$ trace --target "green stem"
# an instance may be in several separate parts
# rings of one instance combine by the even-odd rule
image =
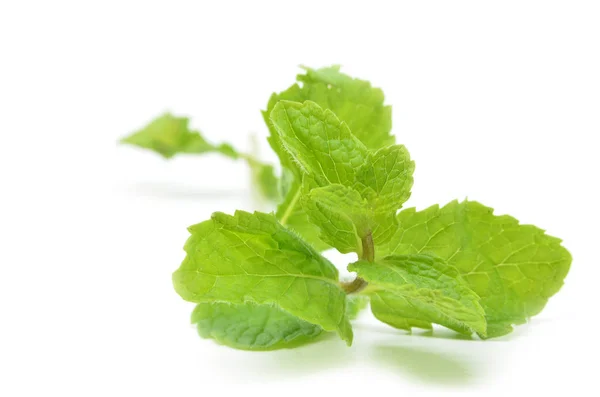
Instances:
[[[362,257],[361,259],[370,262],[374,262],[375,251],[374,250],[374,244],[372,234],[370,231],[366,234],[366,236],[362,238],[362,246],[363,250]]]
[[[351,282],[344,282],[340,283],[341,288],[347,293],[345,294],[357,293],[364,289],[367,285],[367,282],[363,279],[359,277],[357,277]]]
[[[280,221],[281,225],[285,225],[288,219],[291,215],[300,197],[302,191],[300,186],[297,191],[293,197],[285,211],[280,219]]]
[[[369,231],[362,239],[362,252],[361,259],[370,262],[374,262],[374,253],[375,255],[372,233]],[[357,276],[352,282],[347,282],[341,283],[341,287],[347,294],[356,293],[360,292],[366,288],[368,284],[365,280]]]

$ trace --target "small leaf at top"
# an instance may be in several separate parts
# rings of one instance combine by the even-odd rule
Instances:
[[[402,145],[395,145],[389,147],[383,148],[373,152],[369,152],[364,164],[358,171],[356,177],[356,188],[363,191],[363,195],[371,200],[374,213],[385,215],[391,213],[394,214],[407,201],[410,196],[413,183],[413,175],[415,168],[414,161],[411,160],[408,150]],[[370,190],[365,190],[365,188],[370,188]]]
[[[348,125],[358,139],[369,149],[376,149],[393,144],[395,140],[391,133],[392,122],[391,117],[391,107],[384,104],[384,96],[381,89],[372,87],[368,81],[352,78],[340,72],[338,65],[319,69],[304,68],[307,74],[298,75],[297,79],[302,85],[295,84],[284,91],[272,95],[263,114],[266,123],[271,133],[269,140],[273,148],[282,160],[283,165],[293,168],[282,151],[279,143],[279,139],[269,117],[276,104],[282,100],[301,102],[309,100],[314,102],[324,109],[329,109]]]
[[[330,110],[347,123],[358,139],[369,149],[377,149],[394,143],[394,137],[390,134],[391,128],[391,107],[384,104],[384,95],[380,89],[372,87],[370,83],[366,81],[352,78],[340,72],[339,65],[320,69],[304,68],[307,73],[296,76],[300,84],[293,85],[283,92],[273,94],[269,100],[267,107],[262,113],[270,132],[268,140],[273,149],[279,157],[284,172],[288,171],[295,176],[295,183],[298,189],[302,179],[302,173],[288,152],[282,147],[280,138],[270,118],[271,113],[277,103],[281,100],[300,102],[308,100],[314,101],[323,108]],[[295,231],[321,251],[328,246],[318,238],[319,230],[306,222],[307,216],[298,201],[293,201],[291,197],[284,196],[284,202],[278,207],[277,214],[288,214],[285,225]]]

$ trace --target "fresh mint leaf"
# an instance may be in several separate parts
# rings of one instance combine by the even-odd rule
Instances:
[[[243,304],[249,301],[259,304],[272,304],[293,315],[312,324],[318,325],[326,331],[336,331],[349,345],[352,340],[352,330],[345,313],[345,294],[338,284],[338,273],[335,267],[311,247],[279,223],[273,215],[256,212],[252,214],[237,210],[234,216],[218,213],[213,214],[212,219],[188,228],[191,234],[185,246],[187,255],[180,267],[173,275],[174,288],[183,298],[196,303],[213,302],[227,302],[233,304]]]
[[[481,299],[481,303],[486,313],[487,327],[487,337],[496,337],[512,332],[512,324],[520,324],[541,311],[549,298],[559,290],[571,264],[571,255],[561,244],[560,239],[546,235],[544,231],[532,225],[520,225],[517,220],[507,215],[494,215],[492,209],[474,201],[454,201],[443,207],[434,206],[418,212],[413,208],[401,211],[398,216],[399,228],[390,241],[378,250],[377,256],[408,254],[425,254],[438,256],[457,269],[469,286]]]
[[[282,101],[275,106],[271,116],[273,124],[280,136],[281,145],[291,156],[304,178],[304,197],[301,202],[311,221],[321,229],[320,239],[342,252],[361,252],[361,239],[371,233],[376,245],[383,243],[391,237],[397,227],[395,215],[397,210],[408,199],[413,182],[414,164],[404,146],[396,145],[370,152],[333,113],[320,107],[316,103],[308,101],[302,103]],[[307,189],[306,183],[307,177],[312,182]]]
[[[373,226],[372,220],[373,214],[369,209],[368,204],[357,191],[339,184],[332,184],[312,189],[303,196],[303,208],[308,215],[311,223],[319,226],[321,230],[320,238],[327,243],[343,253],[355,252],[362,255],[362,237],[370,232]]]
[[[384,290],[379,292],[373,292],[370,296],[371,308],[372,312],[377,319],[395,328],[402,329],[411,332],[413,328],[432,330],[431,320],[427,321],[412,318],[409,316],[422,317],[422,315],[418,309],[410,305],[408,301],[404,299],[400,299],[392,294],[386,293]]]
[[[270,118],[278,132],[281,145],[292,158],[301,175],[295,177],[294,191],[278,209],[278,218],[289,227],[287,214],[296,213],[297,219],[309,221],[317,229],[305,230],[301,235],[317,245],[321,242],[335,247],[342,252],[358,252],[360,239],[352,220],[345,217],[335,217],[331,223],[332,213],[321,204],[321,209],[315,200],[302,198],[315,186],[326,186],[333,183],[339,186],[354,185],[356,168],[362,164],[367,155],[367,151],[363,144],[355,138],[344,124],[339,121],[331,111],[320,108],[316,103],[308,101],[302,103],[281,101],[274,108]],[[307,189],[307,176],[311,183]],[[301,180],[305,180],[303,186],[299,185]]]
[[[384,106],[384,95],[381,89],[372,87],[369,82],[351,77],[339,72],[340,66],[336,65],[319,69],[303,67],[306,71],[306,75],[298,75],[297,79],[310,88],[314,97],[306,99],[315,101],[320,105],[333,111],[340,119],[345,121],[358,139],[371,149],[375,149],[394,144],[395,138],[390,133],[392,127],[391,106]]]
[[[396,211],[407,201],[410,196],[413,183],[413,176],[415,165],[411,159],[407,149],[402,145],[394,145],[374,151],[370,151],[364,163],[357,173],[355,186],[367,200],[371,209],[373,222],[372,228],[373,240],[377,246],[388,241],[397,229]]]
[[[334,113],[310,101],[302,103],[286,101],[280,101],[274,108],[270,116],[274,126],[279,134],[282,145],[291,156],[302,174],[309,174],[313,176],[318,184],[322,186],[327,184],[336,183],[347,185],[353,184],[355,180],[356,168],[363,164],[367,155],[367,149],[351,132],[347,125],[339,120]]]
[[[147,126],[127,137],[121,139],[121,143],[129,144],[154,151],[166,158],[170,158],[179,153],[197,154],[211,152],[217,152],[234,159],[238,159],[239,155],[231,145],[227,144],[221,144],[217,145],[207,142],[198,131],[191,130],[188,126],[189,122],[188,118],[176,117],[168,113],[166,113],[150,122]]]
[[[281,156],[281,151],[278,142],[278,137],[270,121],[269,117],[276,104],[282,100],[301,102],[309,100],[314,102],[324,109],[329,109],[348,125],[358,139],[369,149],[376,149],[388,146],[394,143],[394,138],[390,133],[392,125],[391,116],[391,107],[384,105],[384,95],[380,89],[372,87],[368,81],[352,78],[340,72],[338,65],[319,69],[304,68],[307,74],[296,76],[301,85],[295,84],[282,92],[271,96],[266,109],[263,113],[264,118],[271,131],[270,142],[274,150]]]
[[[356,175],[357,185],[360,186],[364,196],[368,198],[371,203],[375,213],[383,215],[393,214],[407,201],[410,196],[413,183],[413,175],[415,168],[414,161],[411,161],[408,150],[402,145],[395,145],[369,152],[364,164],[361,166]]]
[[[251,168],[253,186],[263,197],[271,201],[279,201],[280,197],[277,187],[278,181],[272,166],[261,162],[250,155],[238,152],[230,145],[225,143],[217,144],[210,143],[203,137],[199,131],[192,130],[188,127],[189,122],[188,118],[177,117],[167,113],[155,119],[142,129],[119,141],[124,144],[128,144],[151,150],[161,155],[165,158],[170,158],[178,154],[190,154],[219,153],[231,159],[244,159]]]
[[[270,132],[269,143],[280,159],[283,171],[288,170],[296,177],[294,184],[296,189],[300,188],[302,174],[292,158],[282,146],[279,136],[270,118],[271,113],[278,102],[284,100],[297,102],[312,101],[338,115],[340,119],[346,122],[355,135],[367,148],[376,149],[390,145],[394,142],[394,137],[390,135],[391,125],[391,107],[384,105],[384,99],[383,92],[366,81],[352,78],[340,72],[339,65],[325,68],[317,69],[304,68],[307,73],[296,76],[299,83],[293,85],[283,92],[273,94],[268,102],[267,107],[262,113]],[[296,200],[290,209],[291,198],[285,197],[285,201],[277,208],[277,214],[290,214],[285,223],[287,227],[297,232],[319,250],[328,248],[327,244],[318,238],[319,233],[318,228],[306,225],[308,217]]]
[[[455,268],[439,258],[426,255],[396,255],[379,259],[374,262],[359,261],[349,266],[349,271],[355,271],[360,277],[369,282],[369,294],[373,297],[371,306],[374,315],[383,321],[393,326],[407,327],[404,323],[397,324],[395,318],[417,320],[418,326],[428,323],[436,323],[465,334],[478,333],[484,335],[486,331],[485,313],[479,302],[479,296],[471,290]]]
[[[242,304],[233,304],[220,302],[198,303],[192,314],[192,323],[197,325],[200,336],[213,339],[221,344],[244,350],[271,350],[296,347],[314,341],[322,332],[322,328],[317,325],[306,322],[284,311],[273,305],[259,305],[249,302]]]

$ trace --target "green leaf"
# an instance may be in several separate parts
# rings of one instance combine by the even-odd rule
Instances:
[[[352,185],[355,180],[356,168],[364,164],[367,153],[367,149],[350,131],[346,124],[340,121],[331,111],[323,109],[314,102],[308,101],[302,103],[286,101],[280,101],[274,108],[271,114],[271,119],[279,134],[282,146],[289,152],[297,166],[303,174],[309,174],[313,176],[319,185],[335,183],[346,185]]]
[[[176,117],[167,113],[155,119],[145,127],[129,136],[121,139],[121,143],[133,145],[154,151],[166,158],[170,158],[178,154],[191,154],[218,153],[233,159],[242,159],[247,162],[251,170],[253,186],[263,197],[271,201],[280,201],[280,196],[277,188],[278,182],[272,166],[263,163],[249,155],[237,152],[231,145],[223,143],[217,145],[207,142],[198,131],[191,130],[188,126],[188,118]]]
[[[299,75],[298,80],[303,82],[305,87],[308,86],[312,94],[308,99],[316,102],[320,105],[333,111],[340,119],[345,121],[358,139],[362,141],[368,148],[375,149],[387,146],[394,143],[395,139],[390,133],[392,127],[391,112],[391,106],[384,106],[384,95],[381,89],[372,87],[368,81],[353,78],[339,72],[340,67],[336,65],[331,67],[318,69],[304,68],[307,72],[305,76]]]
[[[520,324],[541,311],[549,298],[560,289],[570,267],[571,255],[561,244],[561,240],[545,234],[543,230],[531,225],[520,225],[516,219],[506,215],[495,216],[492,209],[473,201],[454,201],[441,208],[437,205],[418,212],[414,208],[403,210],[398,214],[399,228],[391,240],[376,253],[381,257],[392,254],[426,254],[438,256],[457,268],[472,290],[480,296],[482,305],[486,313],[487,327],[487,337],[496,337],[512,332],[512,324]]]
[[[432,330],[432,325],[430,321],[423,321],[409,316],[421,317],[418,309],[412,306],[404,299],[399,299],[394,295],[381,291],[370,294],[371,302],[371,309],[377,319],[393,327],[411,332],[413,328],[418,328]]]
[[[302,189],[301,182],[303,175],[308,172],[307,167],[311,167],[311,175],[323,184],[327,184],[330,178],[339,182],[341,177],[346,183],[353,182],[354,178],[354,169],[363,159],[358,159],[356,164],[347,161],[347,150],[336,150],[337,156],[326,151],[345,140],[349,146],[354,144],[361,156],[366,156],[366,149],[335,117],[331,112],[322,110],[317,104],[309,102],[303,104],[291,102],[280,102],[272,114],[273,120],[282,131],[283,140],[291,145],[290,154],[293,150],[296,169],[301,166],[303,170],[295,179],[283,203],[278,207],[277,216],[283,224],[297,232],[318,249],[326,249],[336,239],[325,238],[319,227],[310,222],[308,214],[301,204]],[[298,123],[295,127],[289,124],[291,116]],[[296,134],[302,135],[303,141],[297,139]],[[303,124],[310,122],[310,126],[304,129]],[[325,167],[321,166],[320,161],[328,163]],[[314,136],[311,136],[310,128],[314,128]],[[303,146],[305,142],[311,146]],[[327,166],[331,167],[326,171]]]
[[[410,198],[413,181],[413,175],[415,167],[414,161],[410,160],[410,156],[407,149],[402,145],[395,145],[369,152],[365,163],[357,172],[355,187],[368,202],[372,216],[372,231],[374,244],[378,246],[388,241],[396,231],[398,226],[396,218],[396,212]]]
[[[283,92],[271,96],[266,110],[262,113],[271,132],[270,142],[276,152],[281,156],[281,150],[278,144],[278,137],[270,121],[269,116],[277,103],[281,100],[300,102],[308,100],[315,102],[321,107],[330,110],[346,123],[360,141],[370,149],[377,149],[394,143],[394,138],[390,133],[392,125],[391,116],[391,106],[384,106],[384,94],[379,88],[375,88],[367,81],[352,78],[339,72],[339,65],[325,68],[315,69],[305,68],[306,74],[297,76],[297,80],[302,83],[302,87],[296,83]]]
[[[192,314],[192,323],[197,325],[199,334],[204,338],[211,338],[221,344],[244,350],[271,350],[296,347],[314,341],[322,332],[321,327],[302,320],[272,305],[259,305],[249,302],[242,304],[232,304],[219,302],[199,303]]]
[[[353,320],[357,318],[360,312],[365,309],[369,302],[369,297],[365,295],[349,294],[351,295],[347,295],[346,302],[346,314],[349,320]]]
[[[121,143],[129,144],[140,147],[152,150],[167,158],[173,157],[175,154],[184,153],[192,153],[197,154],[211,152],[217,152],[234,159],[238,159],[239,155],[231,145],[225,144],[214,145],[206,141],[198,131],[190,130],[188,126],[189,118],[176,117],[167,113],[151,121],[147,126],[129,136],[122,139]]]
[[[413,181],[414,164],[404,146],[397,145],[370,152],[334,114],[309,101],[302,103],[281,101],[275,107],[271,115],[272,122],[280,135],[281,144],[291,156],[304,178],[304,197],[300,200],[311,221],[321,229],[320,239],[344,253],[361,251],[361,239],[371,233],[376,246],[390,239],[397,227],[396,212],[409,197]],[[307,177],[312,182],[307,186]]]
[[[331,110],[353,130],[355,136],[368,148],[375,149],[389,145],[394,142],[394,137],[390,135],[391,125],[391,107],[383,105],[384,99],[383,93],[380,89],[371,87],[369,82],[352,78],[339,72],[339,66],[334,66],[317,70],[306,68],[306,74],[297,77],[301,85],[295,84],[282,92],[271,96],[266,109],[262,113],[270,132],[269,143],[280,159],[284,173],[288,170],[295,176],[297,187],[301,184],[302,174],[292,158],[281,145],[281,140],[270,118],[271,113],[277,103],[281,100],[300,102],[308,100],[314,101],[322,107]],[[318,239],[319,232],[318,228],[304,225],[307,216],[297,201],[289,210],[290,197],[283,196],[288,203],[280,205],[277,214],[290,213],[289,218],[286,222],[286,226],[297,232],[319,249],[324,249],[328,246]]]
[[[369,153],[365,162],[358,171],[356,176],[357,186],[360,186],[364,196],[368,197],[371,202],[374,212],[378,214],[387,215],[391,213],[395,215],[396,211],[407,201],[411,194],[411,190],[413,183],[413,175],[415,167],[414,161],[410,161],[410,156],[408,150],[402,145],[394,145]]]
[[[189,227],[191,235],[185,246],[187,255],[180,267],[173,275],[174,288],[186,300],[198,303],[211,302],[226,302],[234,304],[242,304],[250,301],[259,304],[272,304],[293,315],[310,323],[318,325],[327,331],[336,331],[349,345],[352,340],[352,330],[345,313],[345,294],[338,284],[338,273],[335,267],[306,243],[280,224],[273,215],[256,212],[252,214],[237,210],[234,216],[218,213],[213,214],[211,220]]]
[[[339,184],[332,184],[327,186],[312,189],[302,197],[303,207],[307,214],[311,223],[319,226],[321,231],[320,238],[325,242],[343,253],[357,252],[360,256],[362,252],[362,238],[371,231],[373,214],[369,210],[368,204],[357,191]]]
[[[370,294],[374,296],[372,310],[375,316],[393,326],[397,325],[395,321],[390,321],[390,313],[404,319],[414,319],[421,325],[428,323],[436,323],[465,334],[476,332],[484,335],[486,331],[485,313],[479,303],[479,296],[469,288],[456,269],[439,258],[426,255],[398,255],[386,257],[375,262],[359,261],[349,266],[349,270],[357,272],[358,276],[369,282]],[[400,322],[401,327],[405,328],[404,324]],[[382,316],[378,316],[381,308]]]

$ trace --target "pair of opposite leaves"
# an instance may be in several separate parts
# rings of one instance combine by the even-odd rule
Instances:
[[[430,328],[433,322],[465,334],[477,333],[482,337],[496,337],[511,332],[513,324],[519,324],[541,311],[550,296],[559,291],[572,259],[557,239],[530,225],[520,225],[513,217],[493,215],[492,210],[476,202],[453,202],[440,209],[437,205],[420,212],[410,209],[395,213],[410,196],[414,166],[404,146],[392,145],[390,106],[383,106],[383,94],[367,82],[347,77],[335,67],[316,70],[297,76],[302,83],[272,97],[264,115],[271,132],[269,142],[281,159],[283,174],[277,191],[272,168],[226,145],[210,145],[196,132],[187,130],[187,120],[166,115],[123,141],[156,150],[167,158],[177,153],[220,152],[230,157],[247,159],[253,171],[254,180],[269,199],[283,198],[275,215],[237,211],[234,217],[216,212],[210,220],[189,228],[191,235],[185,247],[187,256],[174,277],[175,290],[185,299],[198,303],[192,317],[202,335],[237,348],[262,350],[296,346],[315,339],[324,331],[335,331],[350,344],[353,334],[349,323],[370,297],[372,313],[380,320],[400,329]],[[363,240],[371,237],[376,250],[371,262],[359,261],[348,266],[370,284],[359,295],[346,295],[339,286],[337,269],[317,252],[329,246],[363,256]]]

